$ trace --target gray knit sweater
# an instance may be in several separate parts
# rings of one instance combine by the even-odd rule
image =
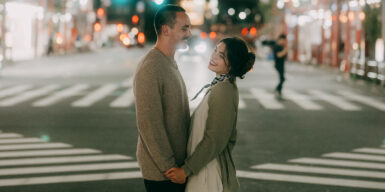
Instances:
[[[188,135],[188,130],[190,118],[188,98],[185,84],[179,71],[176,63],[173,58],[168,57],[154,47],[140,62],[137,68],[133,83],[136,102],[136,115],[138,132],[137,157],[144,179],[158,181],[167,180],[164,174],[169,168],[182,165],[186,157],[186,150]]]

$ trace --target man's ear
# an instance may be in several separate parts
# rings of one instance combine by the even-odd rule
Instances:
[[[162,34],[168,36],[169,32],[169,26],[165,25],[162,25],[161,31],[162,29]]]

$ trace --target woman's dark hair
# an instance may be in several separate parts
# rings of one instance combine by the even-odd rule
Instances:
[[[181,7],[176,5],[174,5],[169,4],[162,7],[156,12],[154,20],[154,25],[155,31],[158,36],[161,34],[161,29],[162,25],[167,25],[173,28],[175,23],[176,23],[176,12],[186,12],[184,11],[186,10]]]
[[[235,78],[238,77],[242,79],[243,79],[245,74],[252,69],[253,66],[255,61],[255,55],[253,52],[249,52],[248,48],[245,42],[241,39],[237,37],[234,37],[230,38],[226,38],[221,40],[220,42],[223,42],[226,46],[226,52],[228,63],[230,79],[231,82],[234,82]]]

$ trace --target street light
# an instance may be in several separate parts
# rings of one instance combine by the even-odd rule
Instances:
[[[228,14],[231,16],[233,16],[235,13],[235,9],[233,8],[229,8],[228,10]]]
[[[240,14],[238,15],[241,20],[247,19],[246,18],[247,14],[246,13],[242,11],[243,12],[238,13]]]
[[[161,5],[164,1],[165,0],[154,0],[152,1],[158,5]]]

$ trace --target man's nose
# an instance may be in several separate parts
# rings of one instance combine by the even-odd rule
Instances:
[[[188,34],[187,37],[190,38],[192,37],[191,30],[188,30]]]

